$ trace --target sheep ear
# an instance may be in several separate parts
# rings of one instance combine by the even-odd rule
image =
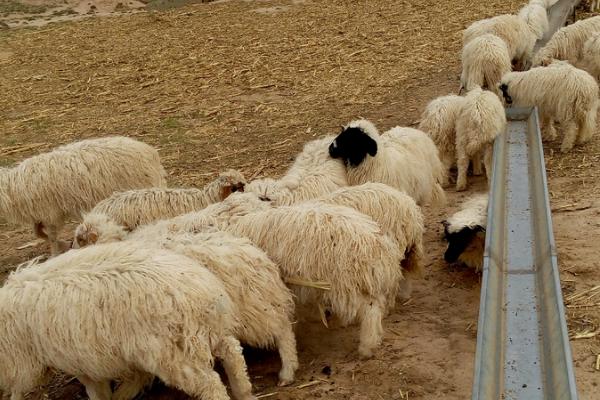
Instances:
[[[369,137],[368,136],[367,145],[367,151],[369,155],[374,156],[377,154],[377,143],[373,138]]]
[[[96,232],[92,231],[91,231],[89,232],[88,233],[88,242],[94,244],[96,243],[98,239],[98,235]]]

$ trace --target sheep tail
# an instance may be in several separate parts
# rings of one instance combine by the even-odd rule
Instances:
[[[432,191],[431,202],[430,202],[432,206],[439,207],[444,206],[446,203],[446,196],[444,191],[440,183],[435,183]]]
[[[414,279],[418,279],[423,277],[424,273],[423,258],[424,258],[422,244],[416,244],[406,251],[405,257],[401,263],[403,272],[406,276]]]
[[[580,137],[585,141],[589,140],[593,135],[596,129],[597,117],[598,108],[600,104],[600,101],[596,100],[590,109],[585,113],[583,121],[581,133]]]

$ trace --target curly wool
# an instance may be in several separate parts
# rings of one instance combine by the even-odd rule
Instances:
[[[327,136],[322,138],[308,142],[284,176],[277,180],[269,178],[259,179],[249,183],[246,190],[257,194],[261,197],[270,201],[277,205],[289,205],[299,202],[313,199],[336,190],[342,187],[348,186],[344,165],[338,160],[332,159],[328,153],[328,146],[333,140],[334,136]]]
[[[85,140],[59,147],[48,153],[41,154],[25,160],[13,168],[0,170],[0,214],[10,222],[21,225],[36,226],[36,233],[49,239],[53,246],[53,254],[59,251],[56,243],[58,232],[67,220],[80,218],[82,212],[88,211],[101,200],[109,196],[114,192],[140,188],[166,186],[165,173],[156,150],[141,142],[125,137],[108,137],[108,138]]]
[[[506,117],[503,105],[496,94],[476,87],[467,94],[456,122],[456,155],[458,174],[456,186],[456,190],[465,190],[467,186],[467,173],[469,162],[473,159],[474,169],[478,169],[477,165],[483,157],[486,175],[489,181],[491,177],[493,147],[494,139],[506,131]]]
[[[569,61],[572,64],[576,65],[583,58],[583,50],[585,42],[594,34],[600,32],[600,15],[582,20],[562,28],[557,31],[546,44],[545,46],[536,53],[533,59],[533,66],[546,66],[551,64],[554,59]]]
[[[464,101],[464,97],[453,95],[448,95],[436,98],[429,103],[421,115],[421,120],[419,126],[419,130],[426,132],[438,148],[440,158],[447,175],[450,170],[455,164],[456,135],[455,132],[456,121],[461,110]]]
[[[244,189],[245,179],[240,172],[233,170],[228,170],[202,189],[177,189],[157,188],[143,189],[117,193],[97,204],[88,215],[84,215],[83,222],[75,229],[75,242],[79,248],[97,241],[102,234],[113,234],[114,229],[107,229],[107,221],[101,214],[129,232],[141,225],[145,225],[161,219],[166,219],[204,208],[210,204],[224,200],[232,193]],[[115,240],[112,236],[106,242]]]
[[[282,361],[282,368],[280,374],[280,384],[287,384],[292,382],[298,366],[295,338],[292,327],[294,304],[292,295],[281,279],[279,269],[264,252],[253,245],[248,239],[236,237],[226,232],[218,231],[193,234],[179,233],[156,237],[154,242],[145,240],[144,245],[158,246],[187,256],[197,261],[217,276],[222,282],[237,309],[237,316],[240,322],[235,335],[241,341],[257,348],[278,348]]]
[[[405,256],[401,264],[406,275],[412,277],[422,277],[424,269],[423,262],[424,257],[423,250],[423,244],[424,224],[422,212],[413,199],[404,193],[385,184],[369,182],[365,184],[343,188],[324,196],[318,198],[317,201],[330,204],[350,207],[370,217],[377,222],[384,232],[398,242],[400,251]]]
[[[331,290],[322,290],[303,286],[293,287],[300,303],[314,303],[330,308],[343,324],[349,324],[357,320],[361,322],[361,337],[359,349],[361,356],[369,357],[382,338],[382,318],[387,309],[393,306],[402,276],[400,265],[402,259],[397,242],[381,232],[381,228],[370,218],[351,208],[311,201],[290,206],[279,207],[232,218],[227,230],[236,235],[247,237],[267,253],[278,265],[284,278],[298,278],[309,281],[323,281],[331,284]]]
[[[585,70],[597,80],[595,81],[600,81],[600,32],[593,35],[585,42],[581,61],[579,64],[581,68]]]
[[[549,31],[549,24],[546,3],[542,0],[533,0],[528,4],[526,5],[519,11],[518,16],[525,21],[538,40],[543,38],[545,34]]]
[[[251,389],[239,343],[232,335],[237,323],[233,305],[223,285],[213,274],[189,258],[164,250],[143,248],[136,244],[120,243],[94,246],[69,252],[41,264],[28,266],[10,275],[0,293],[0,385],[16,399],[39,384],[48,366],[81,378],[91,398],[110,398],[110,379],[131,377],[141,372],[156,375],[169,385],[183,390],[189,395],[223,400],[229,398],[219,376],[213,369],[214,356],[221,358],[235,394],[244,399],[251,399]]]
[[[509,98],[515,106],[538,106],[540,111],[547,138],[555,138],[554,121],[558,121],[564,130],[564,137],[561,147],[562,153],[571,150],[575,143],[585,143],[590,140],[596,130],[596,117],[598,105],[598,85],[594,78],[585,71],[578,69],[563,61],[557,61],[546,67],[537,67],[525,72],[512,72],[505,75],[501,82],[505,98]]]
[[[526,68],[530,61],[537,37],[525,20],[518,16],[506,14],[474,22],[463,31],[463,47],[476,38],[486,34],[491,34],[496,36],[503,40],[507,46],[510,59],[518,61],[522,67]]]
[[[369,182],[378,182],[387,184],[408,194],[420,205],[429,204],[436,206],[445,203],[445,194],[441,186],[445,181],[446,175],[435,144],[425,133],[417,129],[402,127],[395,127],[380,135],[375,127],[371,122],[364,120],[357,120],[349,123],[345,128],[357,127],[377,142],[377,154],[373,156],[368,155],[357,167],[347,167],[348,182],[352,185],[357,185]]]
[[[498,90],[498,84],[504,74],[512,70],[510,53],[505,41],[498,37],[492,34],[485,34],[475,38],[467,43],[462,50],[461,59],[462,63],[461,84],[461,90],[471,90],[479,86],[500,94]]]

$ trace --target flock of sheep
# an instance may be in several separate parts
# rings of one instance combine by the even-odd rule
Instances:
[[[555,137],[555,120],[564,132],[563,151],[590,139],[594,131],[599,86],[590,74],[571,65],[576,64],[597,75],[600,70],[600,54],[593,49],[600,44],[600,16],[561,29],[544,48],[532,57],[533,45],[548,30],[547,9],[553,1],[533,0],[516,15],[504,15],[473,23],[464,33],[462,96],[450,95],[434,99],[424,110],[419,128],[395,127],[382,134],[369,120],[353,120],[340,133],[308,142],[285,174],[278,179],[266,178],[247,182],[239,171],[227,170],[202,189],[166,188],[165,172],[156,149],[124,136],[84,140],[30,158],[11,168],[0,169],[0,216],[15,224],[32,226],[36,234],[50,242],[52,257],[46,261],[32,260],[13,271],[0,290],[0,388],[14,400],[43,383],[51,368],[78,377],[92,400],[132,399],[156,377],[198,399],[229,399],[227,390],[213,367],[215,358],[221,361],[235,399],[254,399],[240,344],[277,349],[282,360],[278,384],[290,384],[299,366],[293,323],[296,303],[313,305],[327,324],[326,311],[336,316],[342,324],[360,323],[359,357],[371,357],[383,337],[383,318],[393,309],[397,298],[410,295],[410,281],[423,275],[423,234],[425,229],[421,207],[442,206],[452,167],[457,167],[456,190],[466,190],[469,164],[474,175],[491,173],[492,142],[506,131],[504,103],[539,107],[548,137]],[[475,195],[443,223],[449,246],[444,258],[450,262],[459,261],[476,268],[481,268],[487,204],[486,195]],[[65,222],[80,218],[72,244],[58,239]],[[513,68],[525,69],[531,64],[538,66],[527,71],[511,72]],[[112,393],[112,380],[121,382]]]

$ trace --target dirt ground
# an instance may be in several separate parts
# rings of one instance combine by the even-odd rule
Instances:
[[[196,4],[163,12],[122,13],[104,18],[91,18],[33,28],[0,30],[0,166],[8,165],[57,145],[84,138],[115,134],[132,136],[158,147],[173,185],[201,186],[226,167],[240,168],[248,177],[275,176],[283,172],[305,141],[324,134],[337,133],[340,125],[360,116],[374,120],[382,130],[395,125],[414,125],[428,100],[458,90],[460,31],[473,20],[516,10],[524,1],[388,0],[318,2],[306,0],[222,0],[207,4]],[[300,321],[296,326],[301,366],[295,384],[285,388],[275,386],[279,362],[276,353],[247,349],[247,358],[255,392],[269,399],[464,399],[470,397],[477,326],[480,277],[472,271],[444,264],[440,221],[465,198],[486,188],[483,181],[474,179],[467,193],[448,191],[449,205],[442,210],[425,210],[427,218],[426,248],[428,257],[426,278],[414,284],[413,297],[385,320],[385,341],[372,360],[357,361],[357,328],[324,327],[317,321]],[[600,283],[596,252],[600,231],[600,205],[596,200],[600,187],[596,165],[600,154],[600,139],[565,156],[558,153],[558,143],[547,144],[546,154],[564,294],[567,299],[569,325],[572,336],[592,336],[572,341],[580,399],[597,399],[600,372],[593,368],[600,350],[600,313],[592,292],[576,296]],[[0,221],[0,278],[19,263],[46,252],[28,229],[11,227]],[[30,399],[65,399],[86,398],[78,381],[57,376],[47,387],[29,395]],[[142,399],[182,399],[186,396],[157,384]],[[66,1],[71,10],[85,2]],[[26,1],[31,7],[47,2]]]

